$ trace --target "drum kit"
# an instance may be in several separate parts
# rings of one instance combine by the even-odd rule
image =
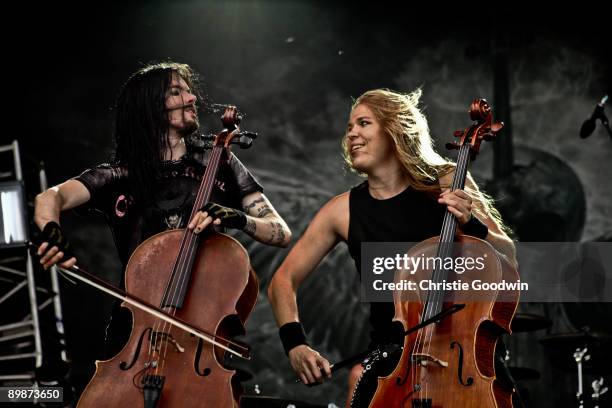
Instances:
[[[612,345],[612,335],[603,331],[599,332],[584,330],[579,332],[561,333],[544,336],[539,339],[540,344],[547,350],[553,367],[568,372],[576,373],[577,385],[576,400],[575,405],[580,408],[598,408],[602,406],[602,397],[608,390],[602,376],[610,374],[612,369],[609,358]],[[526,313],[517,313],[512,323],[512,333],[528,332],[546,329],[552,326],[552,321],[542,316]],[[524,367],[509,366],[508,368],[515,381],[519,382],[536,380],[540,379],[540,373],[535,369]],[[590,383],[591,389],[590,393],[586,391],[585,380],[586,375],[596,378]],[[518,406],[525,405],[519,401]]]

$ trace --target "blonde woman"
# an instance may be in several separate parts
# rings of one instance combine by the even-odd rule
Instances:
[[[330,362],[307,344],[306,337],[299,321],[296,294],[301,283],[339,242],[345,242],[359,272],[362,242],[418,242],[440,233],[444,212],[448,210],[456,217],[462,232],[485,239],[514,264],[514,244],[505,232],[498,213],[492,206],[490,200],[481,193],[472,178],[468,177],[465,190],[448,191],[453,178],[454,166],[434,151],[426,119],[418,107],[421,91],[405,94],[383,89],[377,89],[363,93],[353,104],[342,145],[345,159],[352,169],[365,177],[365,181],[348,191],[333,198],[322,207],[274,275],[269,287],[268,293],[280,331],[281,340],[294,370],[305,384],[323,381],[324,376],[331,377]],[[371,346],[403,342],[401,323],[392,321],[394,313],[393,303],[371,303],[370,311],[371,335]],[[349,377],[348,406],[356,383],[363,369],[359,364],[354,366]]]

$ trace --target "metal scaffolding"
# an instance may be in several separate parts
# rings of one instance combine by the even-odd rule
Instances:
[[[12,155],[13,169],[0,172],[0,233],[0,315],[2,319],[0,323],[0,385],[39,386],[38,372],[43,364],[43,345],[41,339],[40,313],[46,308],[53,307],[52,315],[55,321],[53,326],[60,344],[60,359],[67,364],[68,360],[66,355],[59,283],[56,267],[50,269],[50,283],[43,285],[42,280],[38,285],[35,279],[32,257],[27,247],[28,242],[28,220],[21,163],[18,142],[14,140],[11,144],[0,146],[0,154],[4,163],[6,156]],[[39,176],[40,190],[47,189],[44,169],[40,169]]]

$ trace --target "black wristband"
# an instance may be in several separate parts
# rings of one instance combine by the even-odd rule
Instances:
[[[471,213],[470,219],[467,223],[462,226],[461,225],[461,229],[465,235],[473,236],[484,240],[488,234],[488,227],[476,217]]]
[[[285,354],[288,355],[290,350],[300,345],[304,344],[308,344],[306,340],[306,336],[303,327],[300,322],[291,322],[287,323],[280,327],[279,331],[279,335],[285,351]]]

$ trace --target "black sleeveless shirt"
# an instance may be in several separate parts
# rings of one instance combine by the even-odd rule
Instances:
[[[361,273],[361,242],[418,242],[440,234],[443,219],[445,212],[445,206],[439,204],[434,196],[413,189],[409,187],[400,193],[388,199],[380,200],[373,198],[369,193],[367,180],[350,190],[349,205],[350,216],[348,236],[348,246],[349,252],[355,263],[358,272]],[[400,343],[402,328],[400,323],[391,323],[394,315],[394,305],[390,302],[371,302],[370,307],[370,323],[372,327],[371,338],[371,346],[391,342]]]

